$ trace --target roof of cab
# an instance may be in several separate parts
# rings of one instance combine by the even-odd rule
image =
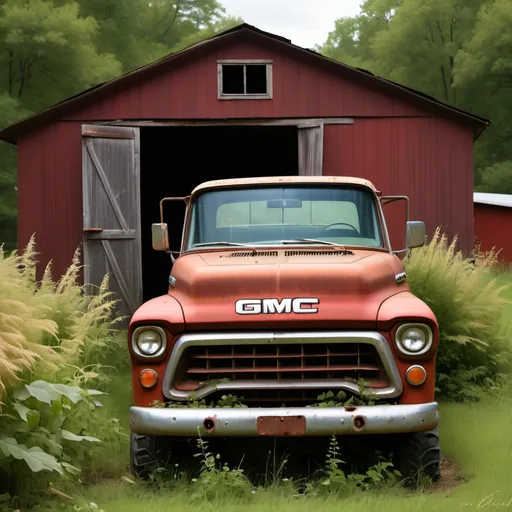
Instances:
[[[378,189],[369,181],[361,178],[344,176],[282,176],[280,177],[267,177],[227,179],[208,181],[199,185],[192,191],[192,195],[207,189],[235,187],[240,188],[262,185],[297,184],[331,184],[336,185],[347,184],[367,187],[376,193]]]

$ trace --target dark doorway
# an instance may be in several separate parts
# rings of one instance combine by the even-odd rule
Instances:
[[[220,179],[268,176],[283,176],[298,175],[298,131],[296,126],[273,127],[261,126],[211,126],[207,127],[169,127],[141,128],[141,207],[143,294],[144,301],[167,293],[171,263],[169,255],[153,250],[151,242],[151,224],[159,221],[159,203],[162,198],[187,196],[196,186],[205,181]],[[164,214],[165,220],[168,224],[171,249],[176,252],[180,250],[185,207],[184,203],[166,203]]]

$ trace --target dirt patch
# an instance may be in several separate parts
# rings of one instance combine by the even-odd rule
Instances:
[[[462,483],[467,481],[466,477],[462,474],[460,468],[456,464],[442,456],[441,461],[441,478],[439,482],[435,484],[433,490],[436,492],[444,492],[449,491],[453,489]]]

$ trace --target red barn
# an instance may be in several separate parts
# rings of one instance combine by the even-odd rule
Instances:
[[[158,222],[160,197],[186,195],[201,181],[220,178],[289,175],[350,175],[369,179],[385,194],[410,196],[410,219],[425,221],[429,233],[441,224],[449,235],[459,234],[462,249],[470,249],[473,241],[473,142],[487,127],[487,120],[446,105],[416,91],[293,45],[290,41],[245,24],[91,89],[0,131],[0,139],[18,145],[19,245],[23,247],[34,232],[42,265],[51,259],[55,275],[64,272],[76,248],[83,244],[86,281],[96,283],[106,271],[113,273],[113,289],[123,294],[128,314],[146,299],[166,291],[167,260],[151,249],[151,222]],[[395,203],[386,207],[395,249],[403,249],[405,218],[404,207]],[[180,207],[166,214],[177,248],[183,214]]]
[[[501,251],[498,256],[500,261],[506,264],[512,264],[512,195],[503,194],[481,193],[474,193],[474,206],[475,236],[481,244],[481,250],[485,251],[489,251],[494,248],[495,251]]]

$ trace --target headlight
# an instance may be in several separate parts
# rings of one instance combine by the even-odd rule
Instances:
[[[166,336],[164,331],[161,327],[147,326],[143,327],[139,327],[134,330],[132,337],[132,349],[139,356],[152,358],[160,356],[165,351],[166,345]]]
[[[431,347],[433,339],[432,332],[429,326],[422,324],[405,324],[400,326],[397,330],[395,338],[396,344],[399,350],[403,353],[409,355],[420,355],[426,353]]]

